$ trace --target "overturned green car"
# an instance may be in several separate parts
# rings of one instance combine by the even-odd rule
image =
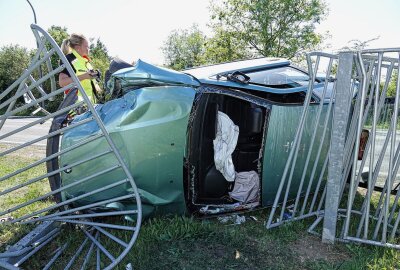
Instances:
[[[202,67],[178,72],[154,66],[139,60],[136,65],[118,70],[107,80],[109,100],[103,104],[97,105],[96,110],[129,169],[139,190],[144,216],[169,213],[205,215],[239,211],[258,208],[272,205],[295,137],[310,79],[307,73],[291,65],[289,61],[281,59],[261,58]],[[298,168],[293,173],[293,182],[300,181],[314,128],[317,105],[324,104],[322,115],[326,115],[326,110],[332,86],[328,82],[327,93],[321,94],[325,80],[316,78],[313,84],[313,91],[305,125],[303,138],[297,158]],[[48,178],[53,189],[72,184],[76,179],[95,174],[99,167],[113,167],[114,163],[105,156],[67,170]],[[100,128],[91,121],[64,132],[60,138],[48,140],[47,156],[98,134]],[[109,145],[100,138],[64,154],[56,161],[48,162],[47,167],[49,172],[73,163],[76,159],[101,155]],[[114,179],[120,179],[119,172],[111,170],[88,182],[64,190],[59,199],[64,201],[113,183]],[[83,205],[122,195],[128,192],[122,184],[114,188],[74,202]],[[325,142],[321,152],[313,151],[311,159],[319,159],[315,175],[319,175],[329,147]],[[83,121],[92,115],[87,112],[75,117],[72,123]],[[292,184],[288,199],[294,198],[300,185]],[[311,178],[311,170],[307,170],[307,180],[313,188],[318,182]],[[315,135],[328,143],[330,136],[323,136],[321,131]],[[127,201],[112,207],[125,208],[133,202]],[[305,193],[307,185],[303,185]]]

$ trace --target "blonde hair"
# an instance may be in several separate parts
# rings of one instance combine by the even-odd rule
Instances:
[[[64,39],[61,45],[61,49],[64,54],[66,55],[72,52],[70,51],[77,46],[78,46],[82,45],[83,41],[87,40],[85,36],[81,34],[77,34],[73,33],[68,39]]]

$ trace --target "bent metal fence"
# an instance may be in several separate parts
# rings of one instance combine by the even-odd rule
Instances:
[[[326,193],[326,177],[328,169],[328,157],[327,152],[331,134],[331,122],[337,82],[336,75],[333,71],[337,65],[338,59],[336,55],[321,53],[311,53],[307,55],[308,69],[310,76],[310,81],[315,82],[323,82],[323,85],[316,88],[313,83],[310,83],[304,103],[302,115],[299,124],[290,152],[267,224],[267,228],[272,228],[294,220],[298,220],[313,216],[318,217],[323,214],[324,200]],[[293,201],[288,201],[288,195],[297,189],[296,199]],[[317,97],[319,101],[318,103],[311,103],[313,95]],[[324,71],[326,76],[317,78],[317,74]],[[322,67],[323,63],[327,65]],[[296,176],[301,179],[295,179]]]
[[[330,99],[323,98],[317,115],[311,117],[313,124],[307,123],[310,119],[309,112],[311,95],[316,93],[317,89],[311,84],[305,100],[303,112],[274,204],[267,222],[267,228],[275,227],[284,223],[315,216],[315,221],[309,228],[310,232],[322,234],[323,241],[332,242],[336,240],[351,241],[396,248],[400,247],[397,235],[400,218],[398,205],[400,196],[398,170],[400,163],[400,151],[398,133],[399,77],[399,67],[400,49],[379,49],[354,52],[340,52],[338,56],[321,53],[312,53],[307,56],[312,82],[321,68],[326,73],[325,82],[333,80],[331,88],[327,82],[322,92],[323,97],[327,89],[331,89]],[[302,139],[311,125],[314,132],[304,167],[295,167],[301,149]],[[324,153],[322,169],[316,170],[322,142],[330,144],[329,151]],[[297,188],[297,196],[295,201],[287,202],[288,191]],[[302,171],[301,181],[291,181],[295,170]],[[325,133],[321,140],[313,141],[317,132]],[[325,126],[319,122],[332,117]],[[320,61],[325,58],[325,66],[319,67]],[[387,96],[395,93],[395,97],[388,100]],[[329,140],[324,142],[324,136],[329,136]],[[309,160],[315,161],[313,165],[309,164]],[[313,158],[313,153],[317,155],[318,158]],[[324,116],[324,106],[327,113]],[[303,184],[308,183],[307,189]]]
[[[141,225],[142,214],[140,198],[133,179],[110,135],[106,129],[96,109],[91,103],[65,57],[53,39],[36,24],[31,27],[38,44],[38,49],[30,64],[21,77],[0,95],[0,109],[4,112],[0,117],[0,264],[1,269],[47,269],[51,268],[64,269],[111,269],[121,261],[134,245]],[[98,132],[94,133],[88,138],[61,147],[60,139],[75,127],[98,126]],[[100,170],[86,172],[64,184],[61,177],[88,164],[103,164]],[[4,125],[8,121],[11,125],[16,121],[13,117],[23,110],[43,115],[33,121],[19,120],[23,126],[7,125],[7,130]],[[65,68],[71,73],[72,83],[64,87],[56,88],[54,76]],[[93,153],[80,153],[72,162],[63,162],[65,156],[85,145],[92,145]],[[72,89],[55,112],[50,113],[46,108],[55,98],[63,96],[66,89]],[[70,121],[67,114],[82,107],[86,108],[88,117]],[[31,131],[41,125],[47,125],[51,122],[49,133],[44,135],[31,135]],[[51,59],[56,55],[61,59],[61,65],[53,70]],[[51,93],[46,93],[41,86],[50,84],[52,89]],[[76,101],[76,90],[82,95],[82,100]],[[96,183],[98,178],[108,179],[100,185]],[[47,144],[47,151],[42,150],[41,145]]]
[[[399,192],[399,183],[397,176],[399,165],[399,142],[396,138],[398,131],[397,123],[398,119],[399,91],[399,69],[400,49],[380,49],[359,51],[352,59],[349,55],[349,67],[351,58],[358,67],[360,85],[355,107],[352,117],[338,116],[337,121],[351,121],[345,147],[336,147],[336,154],[343,154],[344,161],[338,169],[344,173],[336,179],[332,179],[331,184],[327,189],[338,193],[336,201],[328,203],[325,215],[323,240],[332,242],[334,235],[340,239],[400,249],[400,243],[396,238],[400,218],[398,206]],[[383,109],[388,92],[395,92],[395,99],[389,127],[378,129],[379,123],[387,112]],[[364,141],[360,139],[365,130],[369,131],[368,139]],[[364,155],[360,156],[360,149],[365,144]],[[372,114],[372,122],[367,122],[368,115]]]

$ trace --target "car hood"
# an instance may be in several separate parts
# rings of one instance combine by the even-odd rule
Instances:
[[[197,79],[190,75],[168,69],[160,67],[155,66],[147,63],[139,59],[136,63],[135,66],[122,69],[117,71],[111,75],[111,79],[107,83],[107,87],[112,90],[117,87],[117,84],[123,88],[132,87],[134,88],[150,86],[183,86],[196,87],[200,86],[200,82]]]

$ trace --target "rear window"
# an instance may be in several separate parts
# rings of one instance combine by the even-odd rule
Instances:
[[[309,77],[306,73],[291,67],[280,67],[282,68],[277,68],[248,73],[247,74],[250,78],[250,83],[266,86],[273,88],[294,88],[308,85]]]

